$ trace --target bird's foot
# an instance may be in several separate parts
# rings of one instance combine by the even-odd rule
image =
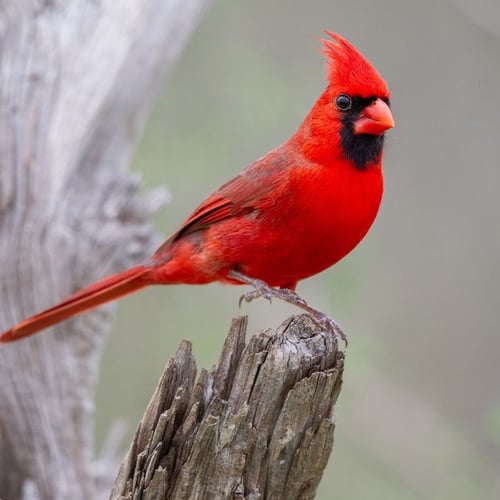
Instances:
[[[345,331],[341,328],[339,324],[329,317],[324,313],[318,311],[318,314],[311,313],[316,320],[335,336],[338,336],[344,343],[345,347],[349,346],[348,345],[348,337]]]
[[[286,289],[281,289],[269,286],[262,280],[248,278],[252,281],[245,282],[253,287],[254,289],[242,295],[239,300],[239,308],[243,302],[249,303],[256,299],[261,297],[271,302],[273,298],[280,298],[284,300],[283,295],[287,292],[294,293],[293,291]],[[235,275],[230,277],[236,277]]]
[[[254,289],[244,294],[240,297],[239,304],[240,308],[243,301],[248,303],[260,297],[266,298],[270,303],[273,298],[279,299],[296,306],[304,310],[310,314],[324,327],[335,336],[339,336],[347,348],[348,343],[348,339],[347,335],[341,327],[332,319],[328,317],[325,313],[310,305],[293,290],[285,288],[276,288],[270,286],[262,280],[255,279],[237,271],[230,271],[228,276],[241,282],[252,286]]]

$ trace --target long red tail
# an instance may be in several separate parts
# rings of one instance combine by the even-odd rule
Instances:
[[[96,307],[100,305],[131,293],[150,284],[145,278],[149,269],[138,266],[102,279],[72,295],[62,302],[19,323],[0,335],[0,342],[11,342],[33,334],[68,318]]]

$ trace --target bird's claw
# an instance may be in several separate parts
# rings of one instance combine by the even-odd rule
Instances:
[[[229,276],[233,278],[252,286],[254,289],[242,295],[239,300],[239,308],[244,301],[248,303],[260,297],[266,298],[270,303],[274,297],[296,306],[297,306],[310,314],[329,332],[336,337],[340,338],[347,348],[348,342],[348,338],[346,334],[340,326],[335,321],[319,310],[311,306],[293,290],[286,288],[278,288],[272,287],[260,280],[250,278],[243,274],[233,271]]]
[[[254,289],[242,295],[241,296],[238,303],[240,309],[243,302],[249,303],[258,298],[262,297],[266,299],[267,299],[270,303],[272,298],[271,295],[263,291],[258,289]]]
[[[344,343],[346,349],[348,345],[348,336],[344,331],[335,321],[324,314],[325,313],[320,313],[320,315],[314,315],[315,319],[331,333],[335,336],[340,338]]]
[[[278,289],[269,286],[263,282],[262,283],[256,280],[252,285],[254,289],[242,295],[239,300],[239,308],[243,302],[249,303],[256,299],[261,297],[267,300],[271,303],[273,298],[278,298],[281,296],[280,293],[283,289]]]

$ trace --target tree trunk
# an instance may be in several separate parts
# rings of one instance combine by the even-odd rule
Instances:
[[[159,241],[146,219],[165,202],[165,192],[160,190],[139,198],[137,194],[138,181],[125,170],[162,74],[171,66],[199,19],[208,0],[11,0],[0,4],[0,264],[0,328],[5,329],[23,318],[49,306],[93,280],[137,262],[151,252]],[[114,464],[93,465],[93,399],[102,342],[110,326],[109,307],[75,319],[25,341],[0,347],[0,496],[3,500],[58,499],[94,499],[109,495],[115,471]]]
[[[333,408],[341,387],[344,357],[331,333],[325,332],[308,314],[289,318],[275,333],[267,330],[253,336],[245,348],[246,317],[234,320],[217,365],[210,373],[203,369],[196,383],[196,366],[189,342],[184,341],[175,356],[168,363],[136,433],[127,456],[120,469],[111,498],[115,500],[157,499],[182,500],[250,499],[305,500],[313,498],[332,448],[334,427]]]

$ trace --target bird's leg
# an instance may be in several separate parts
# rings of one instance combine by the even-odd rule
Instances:
[[[348,342],[348,338],[346,334],[340,326],[323,312],[316,308],[310,305],[293,290],[285,288],[278,288],[269,286],[266,282],[258,279],[252,278],[236,270],[232,270],[228,273],[228,277],[235,279],[254,288],[253,290],[242,295],[239,301],[239,307],[243,301],[250,302],[261,296],[271,302],[272,298],[277,298],[300,308],[312,315],[315,319],[335,335],[338,335],[344,342],[347,347]]]

